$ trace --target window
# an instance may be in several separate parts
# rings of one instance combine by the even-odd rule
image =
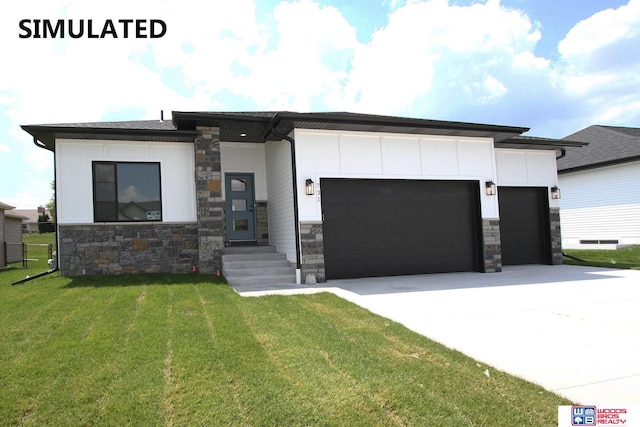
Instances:
[[[94,222],[161,221],[162,217],[160,178],[160,164],[156,162],[101,162],[95,161],[93,165],[94,213]]]

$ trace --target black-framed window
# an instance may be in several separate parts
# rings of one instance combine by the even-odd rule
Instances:
[[[93,177],[94,222],[162,221],[161,185],[160,172],[160,162],[116,162],[94,161],[92,165]]]

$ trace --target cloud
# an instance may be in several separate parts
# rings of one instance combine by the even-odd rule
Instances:
[[[575,25],[560,43],[558,48],[562,58],[557,67],[567,96],[588,107],[583,116],[576,118],[577,128],[595,123],[608,124],[631,124],[637,126],[640,121],[640,103],[637,95],[640,91],[640,52],[637,48],[640,44],[640,0],[630,0],[628,4],[615,9],[609,9],[599,12]]]

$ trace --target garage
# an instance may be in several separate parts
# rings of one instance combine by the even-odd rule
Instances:
[[[479,183],[474,181],[353,179],[321,179],[325,269],[327,279],[367,277],[466,271],[480,271],[482,263]]]
[[[545,264],[551,264],[551,256],[548,191],[547,187],[504,187],[500,186],[498,190],[500,219],[500,225],[502,260],[502,265]]]

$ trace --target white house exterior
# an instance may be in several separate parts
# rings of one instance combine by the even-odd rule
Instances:
[[[563,238],[562,243],[564,248],[587,249],[613,249],[625,246],[640,244],[640,129],[632,128],[601,126],[591,126],[565,138],[567,139],[588,142],[589,145],[578,150],[568,149],[565,157],[558,161],[559,177],[559,185],[562,189],[561,220]]]
[[[217,273],[222,267],[221,258],[226,248],[241,245],[272,245],[292,263],[302,280],[311,273],[319,282],[325,279],[455,271],[501,271],[503,265],[529,263],[561,264],[559,205],[549,189],[557,186],[556,151],[579,143],[519,136],[526,128],[343,113],[315,113],[267,112],[241,113],[173,112],[173,122],[125,122],[22,126],[38,145],[55,153],[59,261],[62,274],[112,274],[160,271]]]

